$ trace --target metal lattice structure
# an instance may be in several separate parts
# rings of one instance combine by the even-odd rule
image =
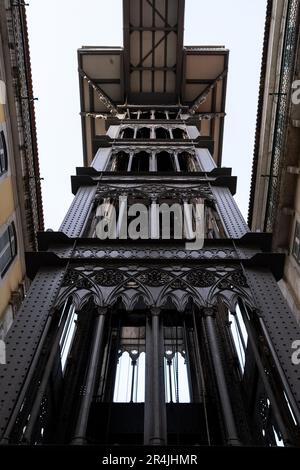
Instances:
[[[293,363],[293,344],[299,337],[298,327],[277,286],[282,274],[283,256],[270,252],[270,234],[250,232],[233,198],[236,181],[230,169],[217,166],[212,155],[214,143],[220,139],[221,129],[210,119],[210,138],[202,134],[198,119],[182,118],[190,113],[201,115],[201,100],[224,90],[225,71],[220,71],[207,85],[199,75],[193,85],[205,87],[186,106],[178,99],[184,86],[192,84],[177,65],[182,56],[183,1],[132,1],[124,1],[125,38],[131,47],[124,63],[126,110],[105,88],[100,105],[108,105],[125,112],[105,116],[106,133],[98,136],[88,120],[84,126],[85,151],[94,154],[92,166],[78,169],[72,180],[74,199],[59,231],[39,233],[39,253],[28,254],[28,272],[34,281],[7,340],[7,365],[1,369],[0,408],[0,430],[3,444],[52,444],[185,445],[258,446],[299,445],[299,367]],[[111,220],[113,211],[117,214],[119,235],[125,212],[124,200],[130,205],[137,201],[149,210],[150,237],[146,239],[99,238],[95,227],[103,220]],[[163,219],[156,206],[159,202],[177,204],[187,220],[182,239],[177,239],[171,230],[168,240],[163,238]],[[97,49],[79,54],[80,67],[89,67],[79,78],[85,82],[102,73],[99,63],[110,54]],[[207,61],[207,68],[223,68],[228,58],[223,49],[199,47],[190,49],[194,60]],[[187,244],[197,216],[196,204],[200,199],[203,206],[204,245],[191,249]],[[161,107],[157,104],[161,97],[157,88],[157,75],[162,72],[162,83],[174,82],[173,93]],[[140,38],[140,56],[135,58],[135,37]],[[150,132],[137,134],[140,128],[155,128],[156,135]],[[160,66],[155,56],[161,46],[163,62]],[[123,51],[110,50],[112,62]],[[86,112],[86,97],[81,96],[82,113]],[[88,82],[89,94],[96,89]],[[187,203],[193,207],[192,212],[187,213]]]

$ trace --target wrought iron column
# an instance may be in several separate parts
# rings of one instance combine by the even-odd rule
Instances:
[[[81,403],[73,439],[72,440],[72,444],[82,445],[86,443],[86,433],[88,422],[90,407],[95,390],[96,382],[100,365],[102,345],[103,341],[104,327],[107,308],[99,307],[98,310],[96,319],[95,332],[91,348],[91,353],[87,372],[83,389],[84,389],[84,394]]]
[[[147,317],[146,334],[146,369],[145,392],[144,430],[144,445],[166,445],[167,441],[166,432],[166,410],[165,399],[164,376],[163,332],[159,308],[151,308],[151,315]]]
[[[151,239],[159,239],[159,231],[160,233],[159,226],[159,207],[157,201],[157,197],[152,195],[151,199],[151,203],[150,222],[150,229]]]
[[[214,373],[217,385],[218,391],[226,432],[228,445],[235,446],[240,445],[231,402],[224,372],[221,354],[219,348],[217,334],[216,330],[215,309],[211,308],[205,308],[203,311],[205,325],[205,329],[207,334],[211,357],[214,369]]]
[[[149,171],[157,171],[157,159],[156,152],[154,151],[152,151],[150,156],[149,167]]]
[[[134,153],[133,151],[130,151],[130,154],[128,164],[127,171],[129,172],[131,171],[133,159]]]
[[[180,172],[180,166],[178,158],[178,151],[174,151],[174,156],[173,154],[175,165],[176,171],[179,172]]]
[[[117,226],[117,231],[116,236],[121,239],[126,239],[127,237],[127,218],[127,196],[123,194],[119,198],[119,212]]]

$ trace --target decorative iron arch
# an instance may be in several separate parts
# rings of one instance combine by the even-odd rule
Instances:
[[[63,283],[67,286],[60,294],[57,299],[54,306],[60,308],[65,302],[68,298],[72,298],[75,303],[80,305],[87,293],[88,293],[94,297],[96,305],[103,306],[103,297],[102,292],[98,285],[91,276],[89,276],[83,272],[75,269],[69,269],[65,276]],[[82,296],[78,296],[80,291],[82,291]],[[71,285],[68,283],[71,282]]]

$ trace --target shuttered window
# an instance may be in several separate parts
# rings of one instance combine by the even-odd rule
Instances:
[[[3,276],[12,262],[15,257],[17,253],[16,233],[14,223],[11,223],[6,229],[0,236],[0,270],[1,276]]]
[[[7,154],[7,150],[4,132],[2,130],[0,133],[0,176],[7,171],[8,167]]]

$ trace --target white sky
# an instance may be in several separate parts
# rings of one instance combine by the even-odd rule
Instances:
[[[42,181],[45,227],[57,230],[72,200],[70,185],[70,175],[75,173],[75,166],[82,166],[82,148],[79,93],[77,65],[77,49],[83,45],[122,46],[123,42],[122,17],[122,0],[31,0],[27,9],[33,79],[34,94],[39,100],[35,102],[40,165]],[[231,166],[238,180],[237,202],[245,217],[247,216],[251,165],[253,152],[262,46],[266,4],[266,0],[210,0],[209,2],[200,0],[186,0],[184,45],[225,45],[230,51],[223,157],[223,166]]]

